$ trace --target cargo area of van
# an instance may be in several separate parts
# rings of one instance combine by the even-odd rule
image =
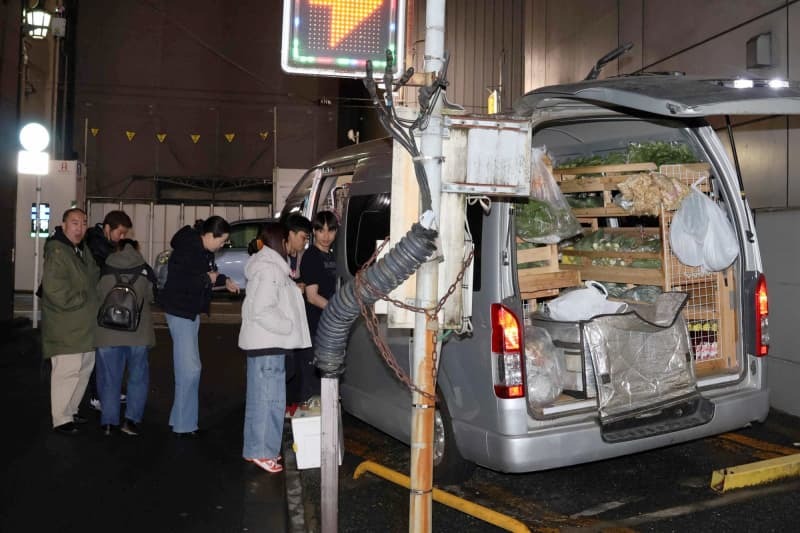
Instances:
[[[534,153],[539,149],[542,166],[533,165],[533,183],[555,183],[562,203],[538,200],[535,186],[532,198],[514,203],[517,282],[525,319],[526,352],[526,363],[542,367],[525,369],[530,383],[532,375],[538,389],[533,391],[529,382],[529,410],[534,418],[547,419],[599,408],[595,366],[587,349],[585,322],[551,318],[549,306],[573,290],[584,288],[588,280],[607,293],[607,301],[620,304],[620,312],[655,305],[662,294],[679,293],[686,295],[673,328],[678,328],[676,338],[685,337],[688,354],[685,371],[698,388],[740,380],[744,354],[741,337],[741,269],[739,260],[718,271],[684,264],[675,254],[670,241],[673,220],[682,200],[695,188],[726,210],[730,196],[740,193],[719,179],[711,156],[685,125],[663,120],[634,120],[619,118],[576,120],[546,124],[534,134]],[[626,375],[620,387],[658,388],[675,378],[675,366],[682,354],[661,354],[635,345],[647,343],[652,335],[631,336],[628,353],[623,354]],[[548,237],[548,233],[576,222],[580,225],[576,235]],[[541,330],[547,331],[550,343],[542,344]],[[737,213],[727,213],[735,221]]]

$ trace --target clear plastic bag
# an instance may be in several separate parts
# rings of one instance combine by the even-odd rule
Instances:
[[[739,247],[734,230],[723,210],[711,199],[696,188],[700,180],[693,185],[691,194],[684,199],[674,217],[670,229],[670,242],[673,252],[683,264],[690,266],[700,266],[707,271],[721,271],[728,267],[738,256]]]
[[[551,403],[563,392],[563,378],[561,365],[559,361],[563,356],[559,353],[564,350],[555,346],[549,333],[545,329],[536,327],[527,327],[525,339],[527,398],[533,406],[540,407]]]
[[[547,158],[544,147],[532,149],[531,178],[531,197],[529,201],[520,205],[516,210],[516,217],[517,235],[526,242],[542,244],[554,244],[580,233],[581,228],[570,207],[557,184],[546,162]]]

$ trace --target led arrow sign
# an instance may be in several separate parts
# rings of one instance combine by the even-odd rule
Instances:
[[[282,59],[281,63],[283,70],[290,73],[311,74],[322,76],[361,77],[365,74],[366,60],[372,60],[376,76],[382,77],[386,64],[386,49],[391,50],[398,64],[392,66],[395,74],[403,71],[406,0],[284,0]]]

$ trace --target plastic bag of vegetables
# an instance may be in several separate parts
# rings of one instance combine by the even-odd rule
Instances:
[[[550,335],[545,329],[536,327],[526,327],[525,336],[526,379],[528,400],[535,406],[540,407],[551,403],[563,392],[563,371],[559,360],[563,357],[563,349],[555,346]]]
[[[524,241],[543,244],[552,244],[580,233],[581,229],[579,224],[565,198],[561,192],[549,168],[544,147],[532,149],[532,163],[531,196],[528,201],[518,205],[515,211],[517,231],[517,235]]]

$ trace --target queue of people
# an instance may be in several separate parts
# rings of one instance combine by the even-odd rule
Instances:
[[[91,405],[99,408],[102,433],[139,436],[149,387],[149,351],[156,343],[150,302],[158,301],[165,315],[173,346],[174,398],[168,423],[177,438],[198,438],[199,388],[202,367],[199,342],[200,314],[208,313],[214,288],[239,293],[237,283],[218,272],[213,256],[230,237],[230,224],[218,215],[180,229],[172,239],[166,284],[158,292],[155,274],[139,251],[137,242],[126,237],[134,224],[123,211],[111,211],[100,224],[87,231],[87,213],[78,207],[66,210],[61,224],[47,240],[41,288],[43,356],[51,361],[51,414],[54,431],[68,435],[76,434],[87,419],[77,411],[94,372],[98,381],[91,393]],[[270,473],[282,472],[280,446],[287,404],[304,409],[320,391],[320,381],[313,364],[312,340],[323,309],[336,290],[336,262],[331,249],[339,226],[335,213],[322,210],[311,221],[297,214],[284,221],[266,223],[250,249],[252,255],[245,268],[249,288],[242,306],[242,323],[237,343],[246,356],[247,380],[242,454],[245,460]],[[125,395],[121,389],[126,375]]]

